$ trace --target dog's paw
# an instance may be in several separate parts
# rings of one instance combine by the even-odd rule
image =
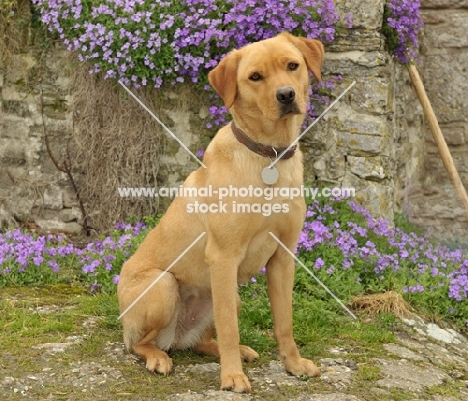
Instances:
[[[286,371],[296,376],[306,375],[310,377],[318,377],[321,375],[320,371],[316,365],[311,361],[304,358],[300,358],[292,361],[284,360],[284,364]]]
[[[172,368],[172,359],[167,356],[166,357],[162,356],[159,357],[149,357],[146,362],[146,368],[151,372],[155,372],[155,371],[164,375],[168,375]]]
[[[227,374],[221,376],[221,390],[232,391],[238,393],[251,393],[251,386],[249,381],[247,377],[244,373],[239,373],[237,374]]]
[[[249,362],[251,362],[259,358],[259,354],[256,351],[249,347],[244,345],[239,345],[241,357],[244,361]]]

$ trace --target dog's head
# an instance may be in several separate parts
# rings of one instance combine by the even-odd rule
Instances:
[[[307,105],[309,78],[308,70],[312,72],[316,79],[321,80],[321,68],[324,56],[323,45],[317,40],[295,37],[285,32],[275,37],[248,45],[238,50],[233,51],[223,58],[216,68],[209,73],[209,79],[210,83],[223,100],[228,109],[234,106],[240,105],[243,113],[248,112],[258,116],[259,112],[270,121],[275,121],[290,115],[305,114]]]

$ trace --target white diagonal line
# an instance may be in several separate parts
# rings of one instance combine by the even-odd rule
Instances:
[[[151,284],[126,308],[124,312],[122,312],[118,319],[119,320],[150,290],[176,263],[199,241],[201,237],[205,235],[206,233],[207,232],[202,232],[191,244],[189,247],[185,249],[183,253],[178,256]]]
[[[268,167],[271,168],[279,161],[288,150],[292,147],[311,129],[329,110],[356,84],[356,81],[353,81],[344,92],[337,97],[327,108],[324,112],[305,129],[301,135],[300,135],[279,155],[277,157]]]
[[[137,101],[155,120],[174,138],[191,156],[197,160],[197,161],[202,167],[207,168],[201,160],[194,154],[190,150],[177,136],[173,133],[169,129],[153,112],[130,91],[128,87],[119,80],[118,83]]]
[[[295,260],[298,263],[320,284],[340,305],[343,308],[350,314],[350,316],[357,320],[357,318],[334,294],[319,280],[317,276],[300,261],[272,232],[269,232],[270,235],[289,253]]]

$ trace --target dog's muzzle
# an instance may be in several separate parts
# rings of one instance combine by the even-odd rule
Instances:
[[[289,114],[300,114],[300,111],[295,101],[296,95],[294,88],[290,86],[285,86],[277,89],[276,94],[277,101],[281,104],[280,107],[280,117]]]

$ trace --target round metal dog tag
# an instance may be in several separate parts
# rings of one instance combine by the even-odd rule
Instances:
[[[270,185],[274,184],[278,181],[279,175],[279,173],[275,166],[271,167],[265,167],[262,171],[262,179],[265,184]]]

